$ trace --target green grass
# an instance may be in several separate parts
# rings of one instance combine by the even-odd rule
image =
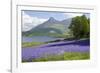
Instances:
[[[88,52],[65,52],[64,54],[60,55],[47,55],[43,57],[35,59],[30,60],[32,61],[27,61],[23,60],[23,62],[39,62],[44,61],[42,62],[49,61],[55,61],[68,60],[83,60],[90,59],[90,53]]]
[[[80,60],[89,59],[90,57],[89,53],[87,52],[84,53],[80,52],[75,52],[67,53],[68,52],[64,53],[64,60]]]
[[[39,42],[24,42],[23,44],[22,42],[22,47],[27,47],[36,46],[44,44],[45,43]]]

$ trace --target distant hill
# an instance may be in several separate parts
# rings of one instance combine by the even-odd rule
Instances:
[[[48,20],[34,28],[29,31],[23,32],[22,31],[23,36],[49,36],[56,35],[60,34],[60,35],[67,31],[69,26],[71,22],[71,19],[66,19],[62,21],[59,21],[55,19],[52,17],[50,18],[48,19],[50,20]]]

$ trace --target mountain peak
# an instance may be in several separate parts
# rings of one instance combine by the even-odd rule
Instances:
[[[51,19],[55,19],[52,17],[48,18]]]
[[[50,17],[48,21],[51,22],[59,22],[57,20],[52,17]]]

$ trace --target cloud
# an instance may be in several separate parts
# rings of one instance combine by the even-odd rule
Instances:
[[[78,16],[82,16],[84,14],[80,13],[63,13],[68,17],[66,18],[70,18]]]
[[[33,17],[29,15],[24,12],[23,11],[22,24],[22,31],[28,31],[33,28],[44,22],[48,20],[48,19],[39,18],[37,17]]]

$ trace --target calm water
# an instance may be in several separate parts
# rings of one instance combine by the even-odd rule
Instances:
[[[51,41],[59,39],[59,38],[52,37],[46,36],[39,36],[27,37],[23,36],[22,38],[22,42],[44,42]]]

